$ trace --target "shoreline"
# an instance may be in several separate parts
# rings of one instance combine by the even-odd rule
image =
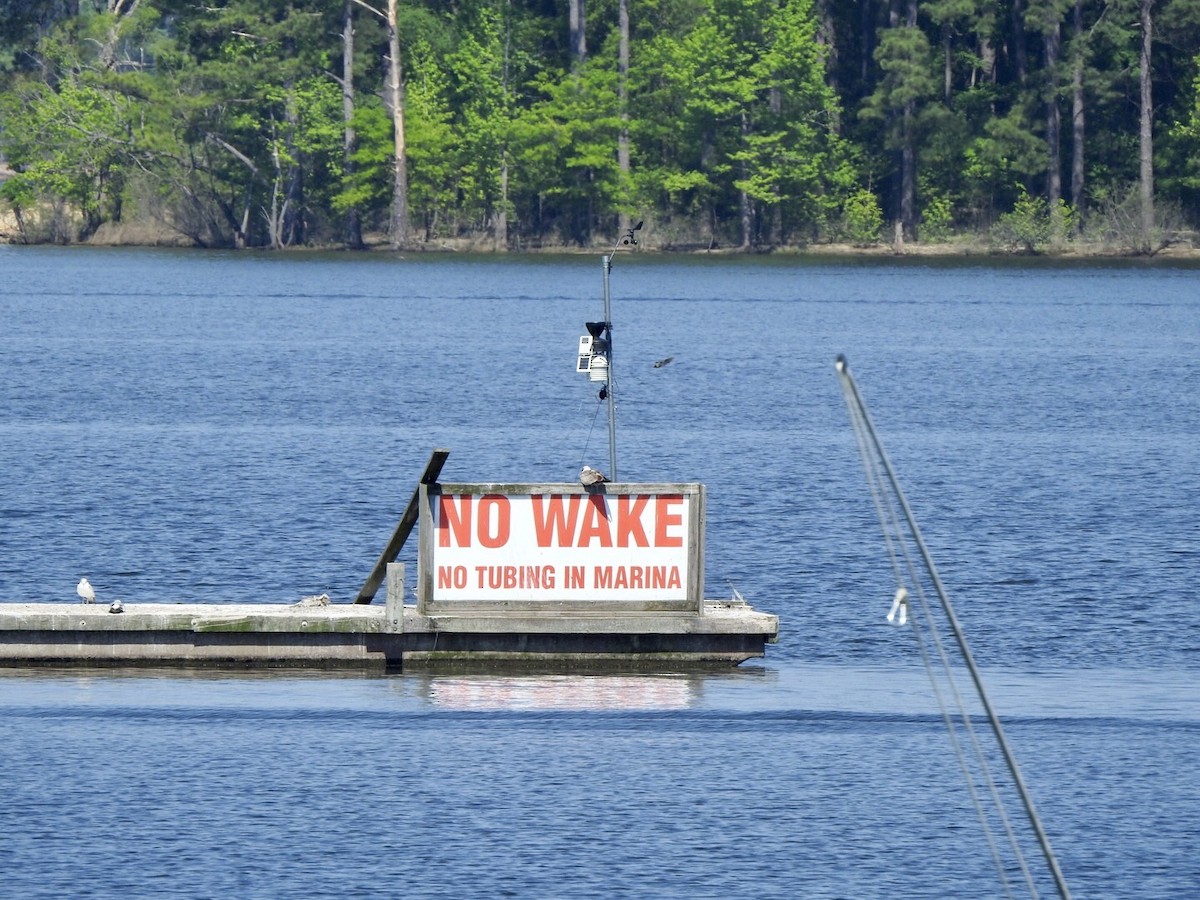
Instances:
[[[943,242],[906,242],[900,247],[884,241],[868,245],[838,242],[744,248],[715,245],[656,243],[651,236],[643,239],[638,251],[655,255],[825,257],[871,260],[923,259],[1045,261],[1200,261],[1200,246],[1192,239],[1176,241],[1150,254],[1108,244],[1075,242],[1028,251],[1001,248],[979,235],[965,235]],[[339,243],[309,244],[276,249],[268,247],[242,248],[248,253],[339,253],[373,255],[381,253],[490,256],[589,255],[606,251],[609,245],[584,246],[564,244],[545,244],[515,249],[494,249],[489,241],[476,238],[443,238],[420,243],[399,251],[393,249],[384,234],[364,235],[366,247],[356,250]],[[105,224],[88,241],[54,242],[23,242],[10,215],[0,214],[0,244],[15,246],[107,247],[233,252],[234,247],[202,247],[165,227],[142,224]]]

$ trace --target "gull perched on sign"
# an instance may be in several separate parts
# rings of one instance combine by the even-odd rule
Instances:
[[[77,594],[82,598],[82,602],[86,604],[91,604],[95,602],[95,593],[87,578],[83,576],[77,586]]]
[[[586,487],[605,482],[608,480],[602,472],[584,464],[581,470],[579,479],[582,485]]]

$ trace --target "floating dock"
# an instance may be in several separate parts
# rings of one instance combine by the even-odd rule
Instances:
[[[392,602],[374,606],[337,604],[321,607],[257,604],[128,603],[121,614],[110,613],[107,606],[64,603],[0,603],[0,666],[161,667],[228,668],[232,669],[295,668],[395,670],[668,670],[729,667],[765,654],[765,643],[776,641],[778,619],[737,603],[707,602],[703,614],[667,613],[636,615],[526,614],[420,615],[415,606]]]
[[[178,666],[223,668],[506,669],[569,670],[669,670],[728,667],[765,654],[765,645],[778,639],[779,617],[753,610],[735,591],[733,600],[703,599],[705,490],[700,484],[442,484],[436,480],[448,451],[438,450],[433,456],[391,540],[353,603],[335,604],[322,594],[290,605],[170,603],[0,603],[0,666]],[[415,604],[406,604],[405,565],[394,561],[412,530],[420,525]],[[386,602],[371,605],[385,581]]]

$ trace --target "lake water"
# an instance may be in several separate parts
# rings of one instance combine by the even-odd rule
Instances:
[[[715,675],[485,677],[260,675],[0,670],[0,867],[6,896],[1004,897],[909,631],[884,622],[895,587],[832,363],[845,352],[952,598],[1075,897],[1200,896],[1200,270],[1182,265],[877,262],[621,255],[612,269],[621,481],[702,481],[708,486],[707,596],[728,596],[734,585],[755,607],[781,615],[781,638],[763,661]],[[605,408],[574,364],[583,322],[603,318],[600,256],[491,258],[205,253],[0,247],[0,602],[69,601],[86,573],[102,601],[289,602],[318,591],[349,603],[389,536],[433,447],[452,450],[442,477],[456,481],[573,481],[582,463],[609,467]],[[1039,891],[1054,895],[1035,850],[1029,856]]]

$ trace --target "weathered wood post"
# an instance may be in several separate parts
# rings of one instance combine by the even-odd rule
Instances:
[[[388,563],[393,562],[402,548],[418,519],[420,490],[419,486],[415,490],[392,537],[371,572],[355,600],[356,604],[371,604],[386,574]],[[446,449],[435,449],[432,454],[419,483],[428,485],[436,482],[450,450]]]

